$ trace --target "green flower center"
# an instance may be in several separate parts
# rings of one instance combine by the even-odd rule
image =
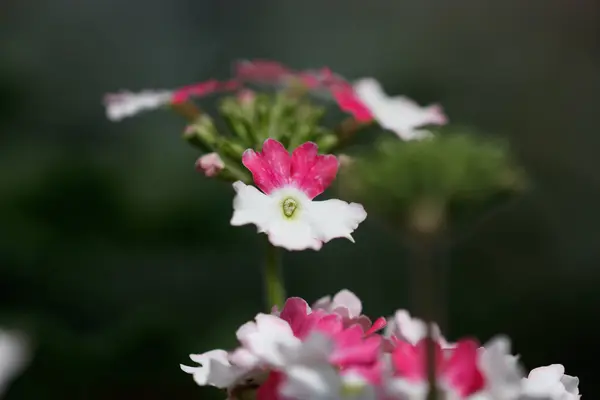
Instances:
[[[294,214],[298,208],[298,204],[297,201],[292,198],[287,198],[283,200],[282,205],[283,214],[288,218],[292,218]]]

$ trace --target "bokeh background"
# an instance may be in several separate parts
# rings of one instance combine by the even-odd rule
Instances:
[[[580,376],[582,393],[589,399],[600,393],[597,376],[600,263],[600,173],[598,121],[600,84],[600,3],[586,0],[408,0],[334,1],[83,0],[5,0],[0,3],[0,293],[0,327],[27,327],[36,340],[36,351],[30,367],[9,389],[6,399],[149,399],[224,398],[218,390],[198,388],[178,367],[191,354],[234,344],[234,330],[262,309],[260,265],[262,244],[253,227],[230,227],[232,188],[194,172],[197,153],[179,138],[185,122],[166,110],[115,123],[106,120],[101,101],[103,94],[121,89],[168,88],[229,74],[231,62],[240,58],[274,58],[299,69],[326,66],[352,79],[371,75],[382,81],[389,93],[408,95],[423,104],[441,101],[452,122],[469,125],[483,132],[507,136],[534,183],[530,192],[477,227],[477,231],[449,251],[449,339],[472,334],[484,341],[496,333],[509,333],[527,368],[553,363],[565,363],[568,373]],[[289,293],[311,301],[346,287],[360,295],[370,315],[387,315],[408,304],[407,251],[369,219],[356,233],[356,245],[338,239],[319,252],[285,254],[285,272]]]

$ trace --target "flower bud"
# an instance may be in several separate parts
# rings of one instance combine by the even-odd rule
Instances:
[[[203,173],[208,177],[213,177],[218,175],[221,170],[226,166],[218,154],[213,152],[205,155],[199,158],[198,159],[195,164],[196,170]]]

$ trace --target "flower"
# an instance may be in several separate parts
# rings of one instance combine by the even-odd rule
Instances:
[[[316,143],[308,142],[295,149],[291,156],[281,143],[273,139],[267,139],[263,145],[262,152],[256,152],[251,149],[245,151],[242,158],[243,163],[252,174],[255,184],[261,191],[240,181],[233,183],[236,194],[233,204],[235,209],[230,224],[237,226],[248,224],[256,224],[260,233],[266,233],[272,244],[289,250],[320,249],[323,244],[335,238],[345,237],[353,242],[351,234],[367,216],[362,205],[334,199],[323,201],[313,201],[313,198],[322,193],[335,178],[338,168],[338,161],[334,155],[319,155]]]
[[[563,365],[559,364],[554,364],[549,366],[534,368],[529,374],[527,378],[523,378],[523,385],[522,389],[524,395],[534,398],[542,398],[550,400],[577,400],[581,398],[578,387],[579,379],[565,374],[565,369]]]
[[[316,302],[312,308],[301,298],[289,298],[281,310],[275,310],[270,314],[258,314],[253,320],[242,325],[236,333],[240,346],[233,351],[215,350],[190,357],[201,365],[197,367],[181,366],[184,371],[192,374],[196,383],[227,389],[229,400],[252,398],[259,400],[337,400],[341,399],[366,400],[426,400],[428,388],[426,347],[429,339],[420,339],[414,344],[400,335],[395,338],[393,348],[386,348],[383,336],[375,332],[367,333],[359,323],[349,322],[362,313],[362,304],[359,298],[348,290],[342,290],[332,298],[326,297]],[[452,346],[444,348],[440,340],[434,341],[436,383],[444,398],[450,400],[579,400],[578,379],[564,374],[564,368],[560,365],[537,368],[524,378],[516,356],[510,355],[510,341],[506,338],[498,336],[482,347],[474,339],[462,339]],[[390,325],[410,321],[414,326],[423,327],[423,322],[410,317],[407,312],[399,310]]]
[[[2,394],[6,389],[8,385],[15,377],[26,365],[29,360],[29,347],[27,339],[22,333],[18,332],[0,330],[0,394]]]
[[[374,78],[365,78],[354,83],[353,87],[358,99],[372,114],[375,120],[384,128],[395,132],[401,139],[406,140],[421,139],[430,135],[429,131],[417,129],[425,125],[443,125],[447,123],[447,119],[441,107],[436,104],[425,107],[421,107],[416,103],[408,98],[403,96],[390,97],[386,95],[381,86]]]
[[[289,298],[281,311],[273,314],[258,314],[253,321],[247,322],[238,329],[236,334],[241,346],[229,353],[220,349],[197,355],[190,355],[191,359],[201,365],[196,367],[180,366],[183,371],[193,375],[195,382],[202,386],[208,385],[229,390],[230,398],[235,398],[236,393],[258,391],[259,399],[279,399],[279,393],[290,395],[301,393],[312,393],[311,398],[330,398],[339,389],[345,379],[356,381],[359,377],[367,383],[378,379],[380,336],[367,336],[359,325],[345,326],[340,315],[326,312],[322,309],[314,310],[301,298]]]
[[[204,173],[208,177],[213,177],[217,175],[225,166],[221,158],[218,153],[213,152],[202,156],[195,162],[196,170]]]

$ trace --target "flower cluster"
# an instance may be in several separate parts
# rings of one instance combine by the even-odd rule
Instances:
[[[311,307],[302,298],[289,298],[281,310],[274,308],[270,314],[258,314],[255,319],[242,325],[235,333],[240,344],[234,351],[215,350],[189,357],[199,366],[180,366],[184,371],[192,375],[198,385],[215,387],[227,390],[228,399],[290,400],[378,399],[425,400],[428,392],[426,324],[400,309],[388,322],[385,331],[381,332],[387,321],[381,317],[374,322],[362,314],[362,302],[350,291],[342,290],[332,299],[328,297],[318,301]],[[511,355],[509,340],[499,337],[482,346],[474,339],[462,339],[455,343],[448,343],[434,325],[435,377],[437,389],[444,399],[497,400],[523,400],[528,399],[579,400],[578,379],[565,374],[562,365],[552,365],[535,369],[525,378],[516,356]]]
[[[241,101],[252,101],[253,92],[247,88],[247,84],[269,84],[279,88],[283,88],[293,93],[306,92],[334,100],[340,109],[350,115],[356,122],[364,124],[375,121],[383,127],[395,133],[403,140],[420,139],[429,136],[429,131],[418,128],[429,125],[443,125],[447,123],[447,118],[439,104],[423,107],[404,96],[388,97],[374,78],[364,78],[352,83],[340,75],[334,73],[327,67],[315,70],[295,71],[278,62],[263,60],[237,62],[234,66],[234,72],[232,78],[226,81],[210,80],[193,84],[172,90],[146,90],[139,92],[123,91],[105,96],[104,101],[108,118],[115,121],[138,114],[143,111],[155,109],[165,106],[181,104],[195,98],[201,98],[218,92],[237,92]]]

